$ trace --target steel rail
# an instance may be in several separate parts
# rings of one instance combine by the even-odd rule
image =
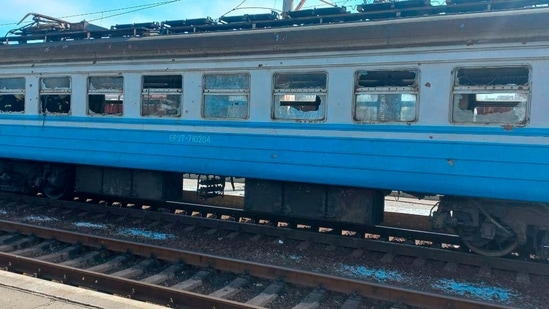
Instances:
[[[216,256],[182,250],[178,250],[102,237],[98,237],[84,234],[0,220],[0,230],[28,235],[91,247],[100,248],[122,253],[127,252],[139,256],[148,257],[153,256],[160,260],[175,262],[183,262],[190,265],[200,267],[207,267],[237,274],[245,274],[271,280],[283,280],[288,283],[311,287],[321,287],[331,291],[345,293],[354,293],[367,298],[385,301],[393,301],[423,308],[460,308],[469,309],[492,308],[511,308],[502,305],[471,300],[379,284],[303,271],[287,268]],[[76,269],[59,265],[15,256],[7,254],[0,254],[0,263],[6,265],[8,269],[20,271],[33,272],[42,277],[55,279],[72,284],[90,284],[97,289],[112,288],[117,294],[131,296],[138,298],[140,293],[150,294],[147,289],[156,290],[152,295],[166,293],[173,301],[189,303],[195,301],[214,302],[216,299],[206,299],[205,296],[187,292],[183,293],[170,289],[89,272],[81,272],[76,276]],[[26,268],[25,264],[33,266],[31,270]],[[168,301],[164,297],[161,303]],[[83,283],[81,278],[88,278]],[[250,308],[248,307],[230,307],[234,308]]]
[[[346,237],[289,229],[284,229],[263,225],[242,223],[233,221],[170,214],[158,212],[112,207],[90,207],[90,205],[71,201],[54,201],[47,199],[40,199],[18,195],[2,193],[2,196],[18,203],[26,202],[27,205],[38,203],[45,207],[64,207],[77,211],[102,213],[176,223],[182,225],[191,225],[206,228],[236,231],[243,233],[256,234],[324,244],[393,254],[397,255],[430,259],[479,267],[486,267],[521,273],[549,276],[549,263],[524,261],[516,259],[487,257],[463,252],[423,247],[412,245],[353,237]],[[409,237],[403,236],[408,239],[416,239],[413,231],[409,233]],[[399,237],[391,232],[387,231],[388,235]],[[420,238],[429,242],[429,238]]]
[[[246,309],[257,308],[262,308],[229,300],[161,286],[90,271],[14,255],[6,253],[0,253],[0,265],[7,271],[19,273],[31,274],[38,278],[52,280],[75,286],[84,287],[90,289],[141,301],[153,303],[168,306],[172,308],[187,308],[191,309],[212,308]]]

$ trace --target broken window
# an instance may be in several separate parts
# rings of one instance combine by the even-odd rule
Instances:
[[[316,121],[325,119],[327,83],[327,74],[323,72],[311,72],[307,73],[278,73],[274,74],[274,105],[273,118],[287,120],[314,120]]]
[[[204,76],[203,96],[204,94],[203,115],[204,118],[219,118],[246,119],[248,116],[248,108],[250,85],[250,76],[247,74],[209,74]]]
[[[182,75],[152,75],[150,76],[144,76],[142,83],[142,97],[141,112],[143,116],[175,117],[179,117],[181,115],[180,111],[182,92]]]
[[[49,77],[40,79],[40,112],[43,114],[67,114],[70,112],[71,100],[71,81],[70,77]]]
[[[100,77],[88,77],[88,114],[93,115],[116,115],[118,116],[122,115],[123,109],[123,77],[119,76],[114,77],[112,76],[104,76]]]
[[[457,123],[516,124],[525,124],[527,120],[527,108],[530,88],[529,73],[529,67],[500,67],[498,68],[459,68],[455,70],[453,91],[452,122]]]
[[[0,113],[20,113],[24,112],[25,94],[25,78],[0,78]]]
[[[367,123],[384,122],[412,122],[417,120],[418,88],[418,70],[379,70],[377,71],[360,71],[356,73],[355,90],[355,97],[354,120]]]

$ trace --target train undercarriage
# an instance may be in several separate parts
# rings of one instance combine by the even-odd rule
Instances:
[[[549,259],[549,205],[542,203],[527,203],[487,199],[452,197],[441,197],[437,210],[432,215],[432,226],[437,229],[449,229],[461,236],[463,241],[471,251],[487,256],[503,256],[513,252],[518,248],[531,242],[538,256]]]
[[[51,199],[59,199],[65,197],[74,190],[74,169],[69,166],[27,161],[11,160],[2,160],[0,163],[0,190],[6,192],[13,192],[30,194],[34,194],[39,192]]]
[[[442,196],[431,216],[432,229],[446,231],[460,235],[464,244],[473,252],[481,255],[494,257],[507,255],[525,249],[528,254],[534,254],[541,258],[549,259],[549,204],[474,198]],[[0,191],[33,194],[41,193],[51,199],[59,199],[68,198],[76,192],[100,195],[107,195],[120,198],[161,201],[183,201],[183,177],[181,173],[147,171],[130,169],[84,166],[77,166],[5,159],[0,161]],[[285,215],[300,218],[358,225],[376,225],[383,221],[384,205],[384,197],[391,191],[254,179],[247,178],[245,184],[244,210],[250,212]],[[207,198],[223,193],[226,176],[212,176],[198,179],[197,195]]]

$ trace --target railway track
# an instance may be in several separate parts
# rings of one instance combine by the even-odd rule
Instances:
[[[372,283],[240,260],[181,250],[172,249],[133,242],[66,231],[7,221],[0,221],[1,241],[0,266],[12,272],[31,274],[37,277],[92,289],[176,308],[257,308],[269,305],[283,293],[292,294],[294,289],[307,292],[296,293],[305,297],[296,303],[277,303],[282,308],[312,308],[325,298],[344,299],[340,308],[358,308],[361,302],[371,304],[402,304],[419,308],[507,308],[499,305],[393,287],[389,285]],[[208,276],[219,277],[226,284],[221,286],[207,286]],[[233,296],[241,293],[249,296],[241,298]],[[177,276],[185,272],[187,276]]]
[[[379,236],[374,238],[350,237],[331,232],[313,232],[309,229],[280,228],[271,224],[245,224],[232,220],[217,220],[223,213],[215,212],[213,218],[206,215],[212,213],[212,209],[216,211],[224,211],[218,207],[209,207],[202,205],[189,205],[189,211],[199,210],[203,216],[190,216],[120,207],[94,207],[98,205],[67,201],[54,201],[47,199],[9,194],[0,194],[0,204],[15,211],[24,209],[37,215],[46,212],[51,215],[72,213],[76,217],[89,217],[104,218],[112,216],[124,220],[136,220],[143,225],[161,226],[165,225],[178,226],[207,229],[211,232],[224,231],[232,238],[238,233],[268,237],[268,238],[301,242],[303,247],[313,244],[321,244],[333,247],[354,249],[353,255],[363,254],[367,252],[375,252],[383,254],[383,259],[389,262],[400,257],[413,258],[416,265],[424,265],[427,260],[439,261],[445,263],[447,269],[454,269],[458,265],[466,265],[478,268],[483,275],[489,274],[494,270],[501,270],[516,273],[518,281],[528,281],[531,274],[549,277],[549,265],[546,261],[521,257],[493,258],[460,251],[451,244],[460,244],[458,236],[449,234],[442,234],[398,228],[384,227],[371,228],[367,231]],[[234,215],[234,210],[228,209],[225,215],[229,216]],[[426,240],[431,242],[426,246],[420,245]],[[412,216],[413,220],[418,216]]]
[[[359,260],[364,257],[378,256],[382,264],[387,266],[405,264],[407,268],[424,269],[443,269],[450,277],[463,272],[463,268],[475,268],[473,276],[478,276],[490,281],[495,279],[490,275],[502,271],[513,275],[511,280],[523,284],[532,281],[534,285],[543,285],[546,279],[539,281],[540,275],[543,279],[549,277],[549,264],[536,260],[522,260],[515,258],[489,258],[449,249],[438,249],[433,246],[426,247],[398,242],[381,241],[377,239],[366,239],[358,237],[344,237],[327,233],[309,232],[298,229],[283,228],[261,224],[245,224],[234,221],[141,210],[62,201],[54,201],[46,199],[7,194],[0,196],[0,210],[5,214],[20,213],[16,216],[39,218],[30,220],[33,224],[74,230],[74,221],[83,220],[89,222],[112,222],[111,226],[134,226],[184,236],[192,241],[183,246],[189,246],[200,252],[230,256],[235,252],[225,252],[224,247],[213,249],[208,247],[208,243],[218,243],[221,238],[226,246],[242,246],[247,260],[254,260],[254,250],[261,248],[273,248],[275,255],[285,255],[278,243],[286,243],[292,254],[299,254],[302,249],[310,247],[320,247],[321,251],[341,252],[346,251],[352,256]],[[296,261],[268,260],[264,263],[295,267]],[[108,231],[89,231],[99,235],[110,236]],[[165,242],[157,242],[146,240],[145,242],[166,246]],[[319,272],[315,269],[310,269],[298,266],[302,269]],[[324,274],[340,276],[338,272]],[[192,244],[193,238],[198,242],[198,246]],[[41,216],[55,221],[41,220]],[[328,253],[329,258],[335,253]]]

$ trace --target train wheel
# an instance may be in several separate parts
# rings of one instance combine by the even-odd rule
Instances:
[[[504,240],[478,241],[463,240],[466,246],[472,251],[476,253],[481,255],[493,257],[497,257],[504,256],[514,251],[519,245],[518,240],[514,239],[508,239]]]
[[[69,169],[65,167],[51,166],[45,170],[44,175],[44,181],[42,185],[42,191],[48,198],[56,200],[60,199],[65,198],[70,194],[72,186],[70,181],[71,177],[70,176],[71,174]]]
[[[497,222],[491,217],[488,218],[481,214],[481,220],[482,224],[476,228],[469,227],[460,229],[457,233],[461,236],[464,243],[471,251],[484,256],[497,257],[504,256],[514,251],[518,247],[519,242],[514,232],[509,228]],[[487,235],[488,233],[491,237],[483,237],[483,235]]]

